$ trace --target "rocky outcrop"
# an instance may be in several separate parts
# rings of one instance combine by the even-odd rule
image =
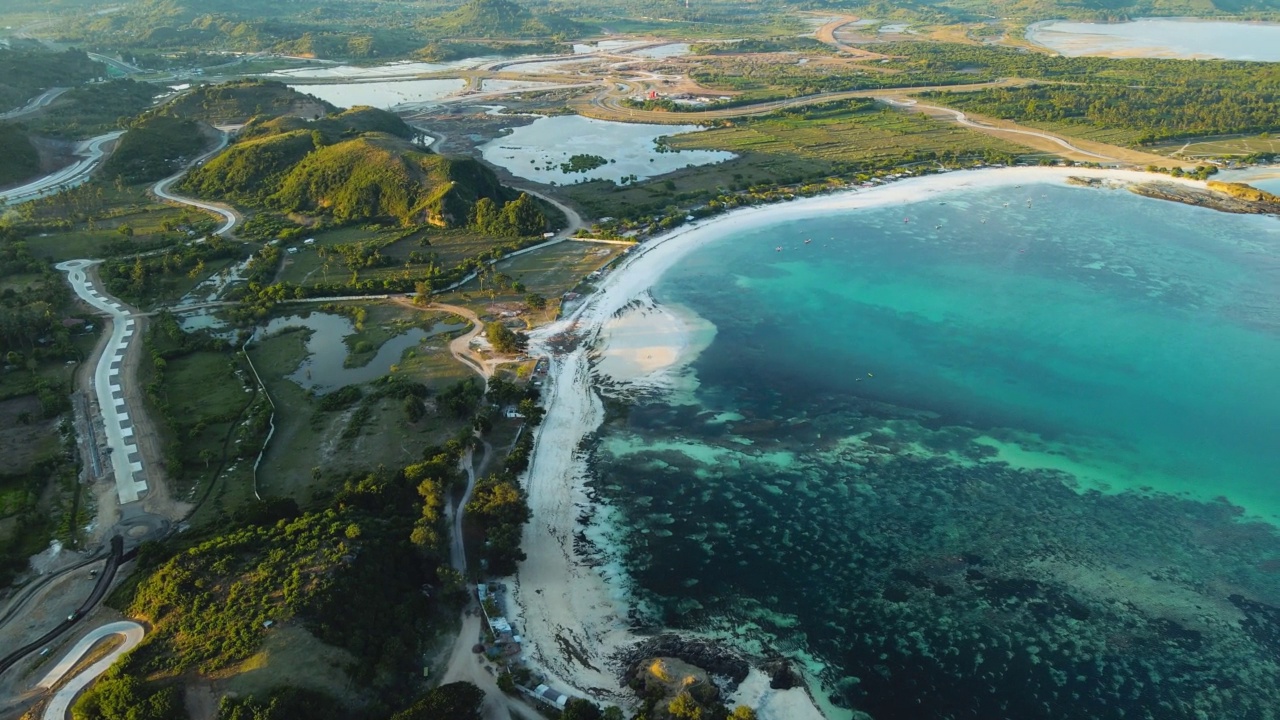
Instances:
[[[750,667],[748,662],[730,650],[712,641],[664,633],[622,651],[618,657],[619,663],[624,669],[624,682],[628,683],[647,667],[649,661],[655,657],[673,657],[703,670],[712,675],[730,678],[735,688],[747,677]]]

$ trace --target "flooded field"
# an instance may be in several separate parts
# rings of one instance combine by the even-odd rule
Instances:
[[[1068,56],[1092,56],[1201,59],[1209,58],[1257,61],[1280,61],[1280,24],[1268,23],[1210,21],[1171,18],[1149,18],[1120,23],[1098,23],[1053,21],[1029,26],[1027,36],[1029,40]]]

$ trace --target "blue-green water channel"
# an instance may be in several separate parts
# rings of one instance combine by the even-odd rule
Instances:
[[[596,493],[620,512],[616,543],[651,623],[721,634],[753,653],[781,653],[806,668],[818,692],[839,707],[887,718],[1265,718],[1280,710],[1274,679],[1280,660],[1280,323],[1280,222],[1145,199],[1127,192],[1040,185],[957,191],[943,200],[828,214],[761,227],[698,248],[654,288],[658,301],[678,302],[717,326],[715,341],[692,365],[697,391],[637,401],[607,425],[595,447]]]

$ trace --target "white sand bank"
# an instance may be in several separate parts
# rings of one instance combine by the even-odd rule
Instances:
[[[602,327],[598,355],[593,359],[596,372],[617,381],[662,384],[665,376],[677,371],[689,363],[714,340],[716,328],[688,308],[672,303],[658,305],[647,292],[638,301],[605,322]]]
[[[599,289],[568,317],[533,333],[532,351],[551,356],[546,339],[572,329],[583,339],[574,351],[552,358],[544,399],[547,414],[538,434],[525,482],[533,518],[524,529],[523,548],[529,558],[521,564],[512,595],[531,664],[549,675],[553,685],[564,691],[630,706],[630,693],[620,686],[609,656],[638,639],[628,631],[628,580],[616,562],[601,565],[601,558],[585,558],[575,546],[575,533],[582,531],[578,517],[595,511],[583,485],[588,478],[580,444],[603,422],[603,405],[592,387],[590,355],[601,340],[602,372],[629,379],[651,376],[679,364],[682,350],[687,354],[695,347],[685,330],[659,328],[672,314],[658,310],[609,324],[620,310],[644,295],[669,268],[699,246],[761,224],[793,220],[820,213],[926,201],[965,188],[989,188],[1037,182],[1063,182],[1069,176],[1110,178],[1119,181],[1161,180],[1203,186],[1200,182],[1134,171],[1078,168],[1012,168],[939,174],[867,189],[736,211],[690,225],[643,243],[600,283]],[[767,703],[761,718],[775,720],[823,716],[806,697],[804,711],[794,709],[800,693],[789,693]]]

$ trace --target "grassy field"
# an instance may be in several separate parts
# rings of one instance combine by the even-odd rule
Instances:
[[[349,243],[371,242],[378,246],[380,254],[394,261],[380,267],[362,268],[356,273],[359,280],[380,279],[401,275],[411,269],[417,276],[431,262],[445,271],[466,260],[511,241],[506,238],[497,238],[465,229],[423,228],[406,235],[402,228],[371,228],[360,226],[351,226],[314,233],[314,246],[298,245],[298,253],[286,254],[279,280],[304,285],[351,280],[352,271],[337,254],[331,253],[325,258],[316,250]],[[421,257],[411,260],[410,254],[415,253]]]
[[[922,151],[969,153],[991,150],[1016,154],[1026,152],[1024,148],[953,124],[931,119],[918,114],[885,109],[843,111],[838,109],[736,122],[732,126],[671,137],[670,144],[675,149],[720,149],[742,154],[758,154],[776,158],[771,169],[787,171],[799,166],[812,166],[814,162],[856,164],[875,163]]]
[[[833,177],[851,179],[860,173],[918,162],[934,156],[979,156],[989,153],[1025,156],[1036,154],[1024,147],[952,123],[860,101],[790,111],[758,118],[729,121],[706,131],[672,136],[667,143],[674,149],[704,149],[733,151],[739,157],[721,164],[680,170],[645,182],[614,188],[604,183],[586,183],[565,188],[570,197],[592,215],[624,217],[665,214],[668,208],[693,206],[717,194],[746,189],[754,185],[771,186],[818,182]]]
[[[60,232],[49,231],[38,233],[28,241],[33,253],[52,262],[81,258],[100,258],[107,254],[110,245],[128,241],[127,250],[115,254],[146,251],[168,246],[186,239],[184,235],[163,229],[164,222],[180,223],[187,214],[178,208],[163,205],[154,205],[136,209],[105,220],[96,221],[93,229],[81,224],[74,229]],[[133,230],[133,235],[127,238],[118,231],[124,224]]]
[[[1176,153],[1186,157],[1209,157],[1244,156],[1258,153],[1273,154],[1280,153],[1280,138],[1267,135],[1255,135],[1212,138],[1188,142],[1171,142],[1148,148],[1151,152],[1166,155]]]
[[[530,253],[501,261],[494,266],[497,271],[508,275],[525,285],[525,292],[517,293],[505,288],[481,292],[478,282],[474,280],[456,291],[438,296],[441,302],[466,306],[482,316],[492,314],[494,309],[506,309],[514,305],[523,305],[526,295],[531,293],[547,298],[547,310],[532,312],[531,319],[536,323],[554,318],[556,306],[561,295],[577,286],[585,276],[605,265],[624,251],[626,246],[575,241],[566,241]]]

